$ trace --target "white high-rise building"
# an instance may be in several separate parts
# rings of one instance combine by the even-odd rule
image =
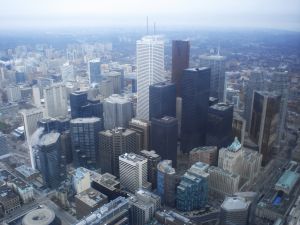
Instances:
[[[40,88],[37,86],[33,86],[32,89],[32,101],[35,106],[39,108],[40,106],[41,108],[41,97]]]
[[[7,97],[9,102],[16,102],[20,101],[22,97],[21,96],[21,91],[19,86],[15,85],[7,87]]]
[[[128,126],[129,121],[132,119],[133,115],[133,108],[132,104],[129,99],[120,95],[114,94],[104,100],[103,107],[104,124],[104,128],[107,130],[114,129],[112,128],[120,127],[127,128]]]
[[[61,73],[63,82],[68,82],[72,81],[71,82],[75,81],[74,70],[74,69],[73,65],[68,62],[64,63],[61,67]]]
[[[119,157],[119,162],[120,182],[121,186],[125,188],[129,191],[133,193],[134,193],[141,188],[146,188],[149,184],[147,181],[147,159],[142,156],[132,153],[126,153],[120,156]]]
[[[146,36],[141,39],[137,41],[136,46],[137,50],[137,118],[149,120],[149,86],[156,83],[161,82],[165,80],[164,73],[164,43],[162,39],[158,36]]]
[[[73,177],[73,185],[76,192],[76,194],[78,194],[90,188],[91,187],[91,183],[90,172],[89,170],[83,167],[78,167],[75,171]]]
[[[52,85],[52,86],[44,88],[44,95],[46,112],[46,116],[55,118],[56,117],[63,117],[67,116],[68,110],[67,98],[67,94],[65,85],[61,84]]]
[[[29,147],[30,158],[32,167],[33,168],[35,169],[35,164],[33,154],[32,144],[33,145],[31,138],[33,134],[37,129],[37,122],[41,119],[43,118],[43,110],[38,108],[34,108],[32,109],[24,110],[20,112],[22,116],[24,125],[25,135],[27,143]]]

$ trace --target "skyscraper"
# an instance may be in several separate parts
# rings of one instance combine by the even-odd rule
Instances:
[[[181,81],[182,83],[182,102],[181,135],[181,150],[186,153],[192,149],[200,146],[205,145],[205,138],[206,128],[207,114],[209,101],[210,79],[210,68],[192,68],[184,70]]]
[[[219,103],[214,105],[213,105],[208,108],[207,128],[206,135],[206,145],[210,146],[208,145],[216,146],[219,148],[223,147],[227,147],[232,141],[233,140],[232,136],[232,132],[233,110],[233,106],[225,103]]]
[[[44,95],[46,112],[47,116],[55,118],[56,117],[63,117],[67,116],[68,111],[67,96],[66,89],[65,85],[61,84],[55,84],[44,89]]]
[[[112,82],[113,90],[113,94],[121,94],[122,92],[122,80],[121,73],[116,71],[113,71],[109,72],[109,73],[107,77],[108,80]]]
[[[31,163],[32,168],[35,168],[35,164],[32,147],[31,138],[33,134],[36,130],[38,126],[38,121],[43,118],[43,112],[42,110],[37,108],[32,108],[34,109],[30,109],[21,111],[22,119],[23,119],[25,134],[26,140],[29,147],[29,151]]]
[[[93,59],[88,62],[88,70],[89,80],[90,84],[95,83],[99,83],[101,80],[101,68],[100,59]]]
[[[105,99],[103,104],[104,114],[104,126],[106,130],[111,129],[118,127],[120,127],[127,128],[128,126],[129,121],[132,119],[133,115],[133,108],[132,104],[128,98],[115,94],[114,94],[109,97]]]
[[[133,118],[129,123],[129,128],[132,130],[136,131],[137,135],[137,145],[138,151],[144,150],[148,150],[149,149],[150,141],[150,125],[148,121],[144,120],[140,120]]]
[[[122,187],[133,193],[142,188],[148,188],[149,184],[147,181],[147,159],[139,155],[132,153],[126,153],[124,154],[119,156],[119,163],[120,179],[120,183]]]
[[[101,118],[92,117],[90,118],[82,118],[72,119],[70,123],[70,128],[72,144],[73,158],[73,163],[76,168],[80,166],[88,168],[99,168],[99,141],[98,134],[102,129]]]
[[[177,176],[175,170],[172,166],[172,161],[170,160],[163,160],[158,164],[157,169],[157,192],[160,197],[161,197],[162,204],[172,207],[176,206],[175,205],[176,193],[177,180]]]
[[[136,132],[132,130],[128,129],[120,128],[109,130],[99,132],[99,145],[101,170],[103,174],[107,172],[119,177],[119,156],[125,153],[136,152],[137,148],[137,139]]]
[[[175,40],[173,40],[172,43],[172,81],[176,86],[176,95],[177,97],[181,97],[181,85],[182,85],[181,81],[181,77],[183,73],[183,70],[188,68],[189,66],[190,43],[189,41]]]
[[[161,157],[157,154],[156,153],[156,152],[152,150],[153,151],[142,150],[139,154],[144,157],[148,160],[148,183],[149,181],[152,185],[152,189],[156,189],[157,185],[157,166],[160,161],[161,161]]]
[[[147,36],[137,41],[136,45],[137,49],[137,118],[142,119],[149,120],[149,85],[164,81],[164,42],[157,36]]]
[[[272,148],[278,137],[278,124],[280,121],[280,112],[281,96],[271,92],[259,92],[255,91],[254,93],[251,117],[250,132],[249,134],[252,141],[253,141],[258,145],[259,151],[263,156],[262,162],[264,166],[271,158],[271,154]]]
[[[181,178],[181,180],[177,188],[176,201],[177,209],[184,211],[190,211],[199,209],[205,206],[207,202],[208,198],[208,178],[209,174],[205,171],[208,167],[208,165],[203,163],[198,162],[193,165]]]
[[[278,125],[278,134],[277,143],[279,143],[283,137],[285,124],[287,113],[289,93],[289,80],[288,71],[286,71],[284,67],[280,68],[272,73],[271,76],[270,82],[268,86],[269,91],[273,91],[277,94],[281,96],[280,113],[280,117]]]
[[[260,91],[264,90],[264,74],[261,72],[263,71],[256,70],[252,72],[246,87],[245,98],[245,102],[244,117],[246,121],[246,128],[248,132],[250,128],[251,116],[251,111],[253,99],[253,95],[254,91]]]
[[[103,116],[103,107],[102,103],[98,100],[88,100],[87,96],[87,92],[80,91],[76,91],[72,93],[71,92],[70,97],[71,116],[73,119],[77,118],[92,117],[97,117],[102,118]]]
[[[207,67],[211,68],[210,85],[210,96],[214,97],[219,99],[220,102],[225,101],[225,57],[218,54],[216,55],[204,55],[200,56],[200,66],[203,67]]]
[[[56,188],[59,186],[60,182],[64,180],[66,176],[66,169],[65,156],[61,155],[60,133],[50,133],[42,136],[38,146],[37,165],[42,175],[44,181],[47,187],[52,188]]]
[[[73,65],[69,63],[69,61],[65,63],[61,66],[61,71],[62,81],[65,82],[74,82],[75,80],[74,69]]]
[[[149,119],[152,120],[152,118],[160,119],[161,118],[165,116],[177,117],[176,116],[176,86],[173,84],[169,82],[160,82],[162,83],[157,83],[149,86]]]
[[[153,118],[151,124],[151,149],[154,149],[162,158],[163,159],[168,159],[172,160],[173,165],[176,169],[177,163],[177,136],[178,122],[176,118],[167,116],[163,116],[165,117],[158,119]]]
[[[17,102],[21,100],[22,99],[20,87],[16,85],[10,85],[12,86],[8,86],[6,89],[7,98],[9,102]]]

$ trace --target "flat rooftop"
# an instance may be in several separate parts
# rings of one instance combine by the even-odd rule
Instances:
[[[75,197],[86,204],[87,205],[91,207],[93,207],[105,201],[107,201],[107,196],[96,190],[92,188],[90,188],[76,195]]]

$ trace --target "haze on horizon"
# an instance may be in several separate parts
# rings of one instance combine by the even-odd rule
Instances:
[[[103,26],[110,27],[141,27],[146,25],[146,16],[149,16],[149,23],[155,22],[161,27],[200,27],[243,28],[264,28],[300,31],[300,0],[9,0],[1,0],[0,15],[0,29],[56,28],[93,27]]]

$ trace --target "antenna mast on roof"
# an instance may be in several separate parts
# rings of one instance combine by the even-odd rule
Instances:
[[[146,26],[147,32],[147,36],[148,34],[148,26],[149,28],[148,23],[148,16],[147,16],[146,20],[146,24],[147,28]]]
[[[156,33],[156,22],[154,22],[154,36]]]

